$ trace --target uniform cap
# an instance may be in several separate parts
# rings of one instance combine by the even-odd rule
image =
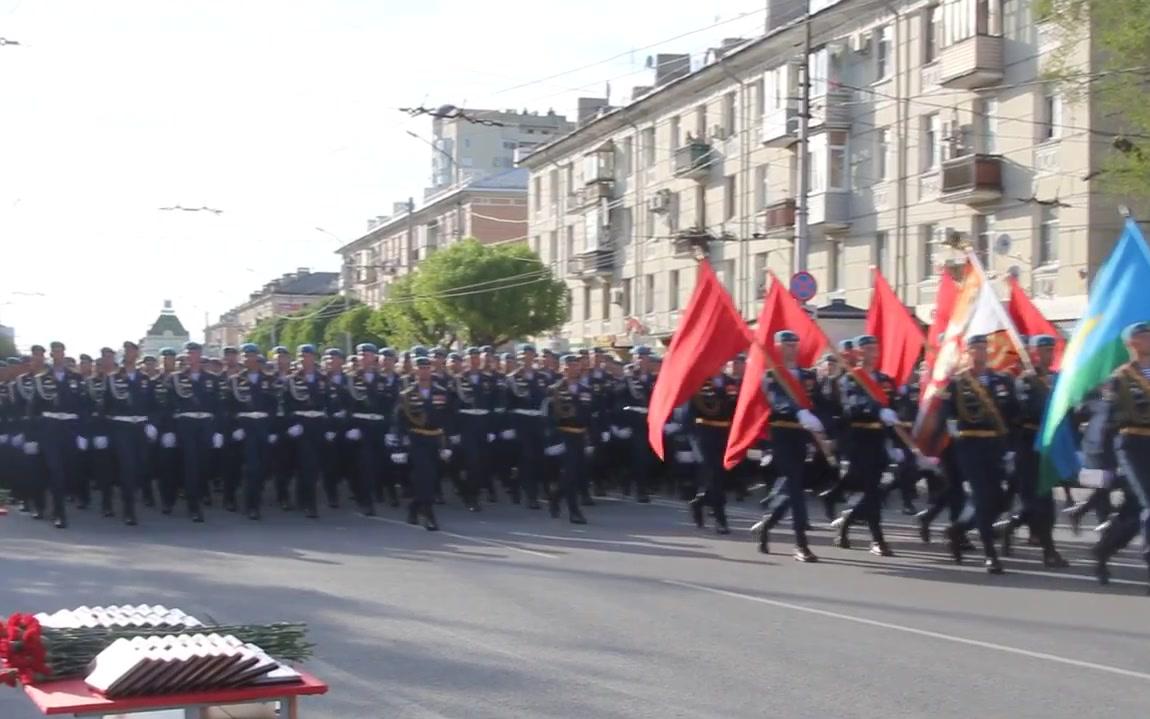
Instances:
[[[490,345],[485,345],[480,348],[482,353],[487,354],[494,354],[494,348]]]
[[[81,361],[85,361],[89,362],[93,361],[93,360],[92,356],[86,353],[79,354],[79,358]]]
[[[650,347],[645,345],[640,345],[632,349],[632,354],[637,357],[652,357],[652,351]]]
[[[104,347],[99,350],[99,354],[102,356],[109,356],[109,355],[113,356],[117,353],[115,350],[109,347]]]
[[[581,358],[578,354],[574,353],[570,353],[562,356],[562,360],[563,364],[567,365],[571,365],[579,362]]]
[[[378,353],[378,346],[372,343],[361,343],[356,346],[356,351],[361,354],[366,353]]]
[[[56,351],[64,351],[66,348],[64,343],[58,341],[54,341],[50,343],[50,349],[55,352]]]
[[[447,357],[448,352],[445,348],[441,347],[436,347],[431,350],[431,355],[436,358],[443,358]]]
[[[297,347],[297,354],[304,355],[316,355],[316,348],[311,344],[302,344]]]
[[[142,362],[156,362],[157,358],[155,355],[150,354],[142,356]]]
[[[795,343],[799,342],[799,337],[797,333],[789,330],[782,330],[775,333],[774,339],[775,343]]]
[[[410,356],[415,357],[427,357],[429,353],[427,348],[421,345],[414,345],[410,350]]]
[[[1124,342],[1128,342],[1134,337],[1138,335],[1150,332],[1150,323],[1144,322],[1137,322],[1129,325],[1124,328],[1121,335]]]
[[[385,347],[380,350],[379,354],[384,357],[393,359],[397,358],[397,353],[393,348],[389,347]]]
[[[1036,335],[1031,337],[1029,343],[1032,348],[1052,348],[1056,346],[1056,339],[1050,335]]]
[[[508,361],[514,359],[514,354],[510,352],[505,352],[500,354],[500,359],[504,361]]]
[[[260,349],[257,344],[251,343],[246,343],[241,346],[240,350],[244,355],[251,354],[260,354]]]
[[[44,346],[36,344],[38,345],[32,345],[30,349],[30,354],[44,354],[46,350],[45,350]]]
[[[333,358],[337,358],[344,359],[345,357],[344,352],[337,348],[329,348],[325,350],[324,355],[326,357]]]
[[[446,357],[451,361],[457,361],[457,360],[461,361],[463,356],[457,352],[450,352]]]
[[[988,337],[984,334],[976,334],[969,337],[966,341],[967,347],[980,346],[988,345]]]
[[[239,350],[233,346],[225,346],[222,350],[223,355],[231,355],[238,354]]]
[[[870,346],[877,345],[878,341],[876,337],[872,335],[861,335],[854,339],[855,347],[860,348]]]
[[[202,346],[199,342],[190,341],[185,343],[183,347],[186,352],[197,351],[202,351]]]
[[[124,341],[122,344],[122,348],[125,350],[139,350],[139,347],[137,343],[130,341]]]
[[[838,344],[839,352],[845,352],[850,351],[854,349],[856,345],[856,340],[847,339],[841,340]]]
[[[466,349],[466,354],[469,356],[477,356],[481,354],[480,348],[475,346],[471,346]]]
[[[518,346],[518,351],[520,354],[528,352],[535,353],[537,352],[535,346],[529,343],[523,343]]]
[[[272,349],[272,354],[277,355],[289,355],[290,351],[284,346],[277,346]]]
[[[177,355],[175,348],[165,347],[160,350],[160,355],[164,357],[174,357]]]
[[[428,367],[432,364],[430,358],[424,355],[425,356],[416,356],[413,361],[414,367]]]

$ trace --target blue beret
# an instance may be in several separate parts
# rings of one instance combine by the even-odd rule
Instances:
[[[854,339],[855,347],[860,348],[867,346],[877,345],[878,341],[876,337],[872,335],[861,335]]]
[[[289,355],[290,351],[284,346],[277,346],[272,349],[272,354],[279,355]]]
[[[524,343],[519,345],[518,350],[519,353],[531,352],[533,353],[537,352],[535,346],[529,343]]]
[[[515,357],[513,353],[509,352],[504,352],[500,354],[500,359],[504,361],[513,360]]]
[[[588,349],[584,348],[583,349],[579,349],[577,353],[580,357],[588,357],[590,356],[590,352]]]
[[[326,357],[337,357],[343,359],[345,356],[343,351],[337,348],[329,348],[325,350],[324,355]]]
[[[50,343],[50,349],[53,351],[64,351],[66,348],[64,343],[58,341],[54,341]]]
[[[799,342],[799,336],[795,332],[788,330],[783,330],[776,332],[774,339],[775,343],[784,343]]]
[[[427,348],[421,345],[416,345],[411,348],[409,352],[412,357],[427,357],[429,353]]]
[[[975,334],[966,339],[966,343],[968,347],[988,344],[988,337],[984,334]]]
[[[428,367],[432,364],[430,358],[425,355],[420,356],[416,356],[413,361],[414,367]]]
[[[575,353],[570,353],[562,356],[562,362],[567,365],[573,364],[577,363],[581,359],[579,355]]]
[[[46,352],[44,346],[36,344],[31,346],[30,351],[33,354],[42,354]]]
[[[297,353],[301,355],[308,354],[312,355],[316,354],[316,349],[314,345],[310,344],[302,344],[297,347]]]
[[[747,360],[747,353],[741,352],[735,355],[735,361],[744,362]]]
[[[469,346],[465,351],[468,356],[477,356],[481,354],[480,348],[476,346]]]
[[[177,353],[175,349],[169,347],[165,347],[160,350],[160,355],[163,357],[175,357]]]
[[[451,352],[446,356],[450,361],[462,360],[462,355],[457,352]]]
[[[652,351],[650,347],[645,345],[640,345],[633,348],[632,355],[639,357],[649,357],[652,355]]]
[[[1150,323],[1144,322],[1137,322],[1129,325],[1124,328],[1121,334],[1123,342],[1129,342],[1133,337],[1150,331]]]
[[[557,353],[553,350],[549,348],[544,348],[542,351],[542,355],[545,357],[557,357]]]
[[[102,356],[106,356],[110,355],[114,356],[117,352],[115,350],[109,347],[104,347],[100,349],[99,354]]]
[[[253,343],[245,343],[240,347],[240,351],[244,354],[259,354],[260,350],[259,346]]]
[[[443,358],[447,356],[447,351],[445,348],[436,346],[438,347],[433,348],[431,352],[431,356],[438,358]]]
[[[233,354],[237,354],[238,352],[237,348],[233,346],[226,346],[222,349],[222,353],[225,355]]]
[[[93,360],[92,356],[86,353],[81,353],[79,356],[80,361],[85,361],[90,362]]]
[[[480,348],[482,353],[486,354],[490,354],[494,353],[494,348],[490,345],[485,345]]]
[[[124,341],[122,344],[123,349],[128,350],[139,350],[139,347],[137,343],[130,341]]]
[[[389,347],[385,347],[380,350],[380,355],[386,358],[397,358],[397,353],[393,348]]]
[[[199,342],[189,341],[184,344],[183,348],[185,352],[198,351],[202,351],[202,346]]]
[[[147,354],[142,357],[143,362],[157,362],[157,357],[151,354]]]
[[[1032,348],[1052,348],[1056,346],[1056,339],[1050,335],[1036,335],[1031,337],[1029,343]]]
[[[376,344],[370,343],[364,342],[366,343],[361,343],[356,346],[356,351],[359,353],[378,353],[378,348]]]
[[[855,341],[851,339],[844,339],[846,340],[841,340],[838,344],[839,351],[843,352],[853,350],[855,346]]]

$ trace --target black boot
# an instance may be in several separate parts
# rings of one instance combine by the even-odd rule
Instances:
[[[703,528],[705,524],[704,519],[702,495],[697,495],[688,502],[693,521],[698,528]]]
[[[836,546],[845,549],[851,549],[851,543],[849,538],[850,524],[851,524],[849,515],[845,517],[841,517],[837,520],[838,524],[838,533],[832,542]]]
[[[1110,583],[1110,574],[1108,566],[1108,554],[1101,544],[1096,544],[1091,547],[1090,552],[1095,557],[1095,575],[1099,584],[1104,586]]]
[[[1009,519],[1000,521],[994,524],[994,529],[1001,533],[1002,541],[1002,556],[1006,557],[1010,557],[1012,553],[1013,536],[1016,528],[1015,520],[1013,517]]]
[[[726,535],[730,534],[727,517],[724,506],[720,506],[715,510],[716,532],[721,535]]]
[[[596,503],[591,496],[588,490],[584,490],[581,492],[580,501],[581,505],[585,507],[590,506],[595,506]]]
[[[985,568],[988,573],[994,575],[999,575],[1004,573],[1003,567],[1000,561],[997,557],[992,556],[987,558],[985,561]]]
[[[963,560],[963,552],[964,544],[966,540],[960,528],[956,525],[952,525],[947,528],[946,532],[948,543],[948,547],[953,559],[956,564],[961,564]]]
[[[817,556],[812,553],[809,547],[805,546],[796,547],[794,555],[794,560],[805,563],[816,563],[819,561]]]
[[[438,531],[439,527],[434,514],[433,506],[429,504],[424,507],[424,521],[423,526],[428,531]]]
[[[757,539],[759,553],[769,554],[769,529],[767,516],[765,516],[754,524],[750,529],[753,538]]]
[[[916,514],[916,521],[918,525],[920,538],[924,544],[931,544],[931,534],[929,518],[927,512],[925,510]]]
[[[412,500],[408,507],[406,520],[408,524],[414,525],[418,524],[419,505],[416,501]]]
[[[871,543],[870,553],[876,556],[885,557],[893,557],[894,554],[885,540],[878,540]]]
[[[578,507],[571,507],[569,510],[569,521],[573,524],[583,525],[588,522]]]
[[[1060,554],[1053,546],[1049,546],[1043,549],[1043,563],[1046,568],[1068,568],[1070,565],[1068,561],[1060,555]]]

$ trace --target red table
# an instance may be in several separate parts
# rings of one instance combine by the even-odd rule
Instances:
[[[116,700],[104,698],[87,687],[82,678],[46,682],[25,686],[25,693],[44,715],[72,715],[78,717],[102,717],[124,713],[170,710],[184,710],[186,719],[200,719],[203,710],[212,707],[275,701],[281,702],[281,718],[298,719],[297,699],[301,696],[326,694],[328,686],[307,673],[300,671],[303,682],[249,687],[215,691],[135,697]]]

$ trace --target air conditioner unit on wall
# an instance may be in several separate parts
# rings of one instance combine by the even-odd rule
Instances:
[[[617,306],[622,306],[624,302],[624,291],[622,287],[611,288],[610,295],[610,303]]]
[[[870,31],[862,31],[851,36],[851,50],[858,54],[865,55],[870,53],[872,34]]]

